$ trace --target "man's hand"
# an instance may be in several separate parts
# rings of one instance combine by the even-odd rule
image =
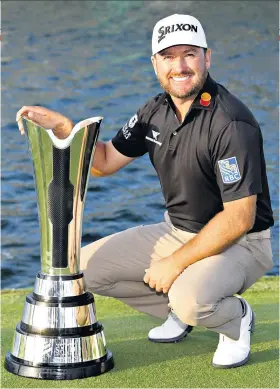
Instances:
[[[175,280],[180,274],[182,271],[176,263],[172,255],[171,256],[152,262],[149,269],[145,269],[146,274],[143,279],[144,282],[148,284],[151,288],[155,288],[157,292],[167,293]]]
[[[54,133],[58,138],[63,139],[67,137],[71,132],[71,131],[74,126],[72,121],[68,118],[64,116],[59,113],[40,106],[24,106],[17,112],[16,119],[18,123],[19,130],[23,136],[24,132],[24,128],[22,122],[21,116],[25,115],[35,123],[47,129],[52,129]]]

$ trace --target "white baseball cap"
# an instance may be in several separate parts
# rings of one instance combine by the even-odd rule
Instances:
[[[152,53],[153,55],[159,52],[164,49],[172,46],[185,44],[186,45],[191,45],[200,47],[207,48],[206,36],[203,29],[201,23],[194,17],[189,15],[175,14],[158,21],[155,26],[153,31],[152,42]]]

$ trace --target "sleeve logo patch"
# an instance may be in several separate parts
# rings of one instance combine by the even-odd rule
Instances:
[[[137,122],[138,121],[138,117],[136,113],[129,121],[129,125],[128,123],[129,128],[133,128]]]
[[[238,181],[242,178],[241,177],[236,157],[232,157],[230,158],[218,161],[218,163],[223,182],[223,183],[228,184],[230,184]]]
[[[125,138],[126,139],[127,139],[131,136],[131,132],[127,129],[129,128],[132,129],[134,127],[138,120],[138,117],[136,113],[129,121],[130,122],[126,123],[122,129],[123,134]]]

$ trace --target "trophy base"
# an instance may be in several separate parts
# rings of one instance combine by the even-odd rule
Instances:
[[[80,379],[99,375],[111,370],[114,366],[113,356],[110,350],[108,350],[106,355],[98,360],[80,363],[70,364],[52,364],[42,363],[36,365],[13,356],[10,352],[6,354],[5,365],[6,370],[14,374],[28,378],[42,379],[47,380],[67,380]]]

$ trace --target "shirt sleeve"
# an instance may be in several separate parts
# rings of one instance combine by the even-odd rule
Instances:
[[[222,199],[225,202],[235,200],[262,192],[261,160],[262,144],[262,137],[260,129],[245,122],[239,121],[232,121],[226,127],[221,130],[212,147],[212,161]]]
[[[146,104],[144,107],[139,109],[135,115],[131,117],[129,121],[124,125],[112,139],[112,143],[117,150],[122,154],[128,157],[138,157],[144,155],[148,150],[146,146],[145,140],[146,126],[143,120],[143,112],[146,107]]]

